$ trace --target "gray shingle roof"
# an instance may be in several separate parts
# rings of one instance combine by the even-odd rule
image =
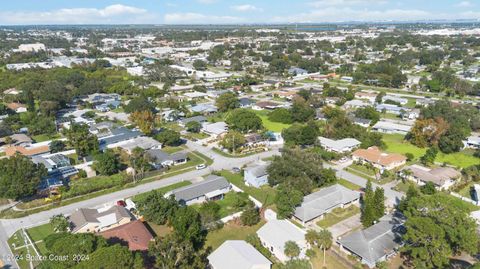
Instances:
[[[332,208],[336,207],[342,204],[348,203],[360,198],[360,193],[346,188],[343,186],[338,184],[334,184],[336,185],[329,186],[309,195],[305,196],[301,205],[297,207],[294,213],[295,217],[305,222],[309,221],[322,215],[328,210]]]
[[[170,154],[167,153],[159,149],[152,149],[147,151],[148,154],[154,159],[156,163],[160,164],[166,161],[177,161],[182,160],[187,158],[187,152],[183,151],[177,152]]]
[[[69,219],[72,224],[72,231],[74,232],[80,229],[89,223],[101,223],[97,218],[104,216],[114,213],[116,218],[118,221],[123,218],[131,218],[131,216],[127,209],[123,207],[115,205],[107,210],[103,211],[99,211],[96,209],[82,208],[78,209],[70,215]]]
[[[245,171],[247,171],[257,178],[260,177],[267,175],[267,169],[269,165],[270,164],[266,163],[264,164],[255,164],[245,168]]]
[[[214,175],[209,175],[203,181],[179,188],[167,193],[165,196],[173,195],[177,201],[184,201],[186,202],[191,200],[202,196],[210,192],[226,188],[230,186],[230,183],[223,177],[218,176]]]
[[[380,258],[391,253],[401,245],[401,234],[405,231],[402,225],[403,221],[399,218],[388,215],[383,217],[380,221],[367,229],[356,231],[338,240],[341,245],[357,255],[370,264],[374,265]]]
[[[218,248],[208,256],[209,263],[215,268],[243,269],[253,269],[257,268],[262,265],[271,265],[272,263],[260,253],[251,245],[242,240],[227,240]]]

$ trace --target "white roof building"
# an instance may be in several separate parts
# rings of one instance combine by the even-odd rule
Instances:
[[[257,231],[257,234],[264,247],[265,247],[281,261],[285,262],[289,260],[288,256],[285,255],[284,251],[285,243],[289,241],[295,242],[301,248],[300,258],[305,258],[305,253],[308,247],[305,237],[306,232],[293,224],[287,220],[270,220]]]
[[[320,144],[325,150],[330,151],[341,153],[352,151],[354,149],[360,146],[361,142],[356,139],[352,138],[347,138],[338,140],[334,140],[327,138],[323,137],[319,137],[318,139],[320,143]]]
[[[254,248],[253,246],[242,240],[227,240],[218,248],[208,256],[209,263],[212,269],[270,269],[272,263]]]

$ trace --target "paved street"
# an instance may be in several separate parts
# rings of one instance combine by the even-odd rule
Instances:
[[[122,190],[83,201],[37,213],[21,218],[0,220],[0,254],[11,253],[8,247],[7,240],[14,232],[20,229],[39,225],[48,222],[53,215],[62,214],[68,215],[78,208],[98,208],[108,203],[160,188],[183,181],[187,180],[191,181],[197,178],[208,174],[214,170],[230,169],[234,167],[239,167],[259,159],[269,157],[278,154],[278,150],[274,150],[257,154],[242,158],[227,158],[212,151],[207,148],[189,141],[186,146],[192,151],[196,150],[214,160],[212,165],[206,169],[200,170],[195,170],[178,175],[148,183],[131,188]],[[12,268],[16,268],[16,265],[5,261]]]
[[[206,175],[216,170],[229,169],[236,167],[240,167],[251,162],[279,154],[278,148],[273,150],[241,158],[231,158],[223,156],[214,152],[209,148],[198,144],[194,142],[188,141],[186,146],[192,151],[197,151],[207,156],[213,160],[213,164],[206,169],[191,171],[178,175],[148,183],[131,188],[104,195],[83,201],[37,213],[21,218],[0,220],[0,253],[10,253],[6,240],[16,231],[20,229],[39,225],[48,222],[53,215],[60,214],[69,214],[78,208],[98,208],[108,203],[160,188],[186,180],[192,181],[199,177]],[[327,165],[325,166],[337,169],[336,175],[353,183],[364,187],[367,181],[365,179],[347,172],[335,166]],[[403,195],[403,194],[390,189],[390,183],[383,186],[373,184],[374,189],[378,186],[384,188],[387,199],[387,204],[391,206],[395,205]],[[6,262],[14,269],[16,264]],[[339,228],[338,235],[344,230]]]

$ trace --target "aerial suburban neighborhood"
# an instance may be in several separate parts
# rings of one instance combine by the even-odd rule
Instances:
[[[436,6],[433,11],[422,11],[422,3],[409,2],[413,10],[404,10],[398,0],[399,15],[386,7],[398,1],[259,1],[237,5],[220,0],[189,0],[190,8],[175,2],[152,1],[168,11],[160,11],[145,1],[121,1],[106,7],[92,1],[53,2],[40,7],[40,2],[28,0],[3,4],[0,13],[0,268],[68,268],[251,269],[376,268],[380,269],[421,268],[480,268],[480,4],[475,1],[424,1]],[[157,12],[168,12],[162,19]]]

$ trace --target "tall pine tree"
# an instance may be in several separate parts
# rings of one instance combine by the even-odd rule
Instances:
[[[364,227],[368,227],[372,225],[375,220],[375,215],[374,198],[374,194],[371,181],[369,179],[366,185],[364,194],[362,198],[361,217],[361,221]]]

